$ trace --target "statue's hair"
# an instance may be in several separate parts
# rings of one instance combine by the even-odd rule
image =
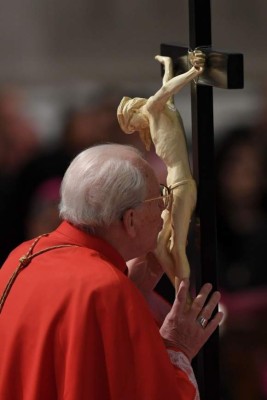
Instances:
[[[147,101],[147,99],[143,98],[137,98],[123,97],[118,107],[117,112],[118,121],[121,128],[125,133],[132,133],[136,130],[135,127],[131,126],[130,122],[133,114],[143,106]]]
[[[144,200],[146,193],[146,182],[140,164],[137,160],[141,157],[141,153],[135,147],[117,144],[102,144],[87,149],[82,152],[72,161],[65,174],[61,186],[61,199],[59,207],[61,217],[75,225],[93,232],[94,227],[99,226],[107,226],[120,218],[125,210],[136,207]]]

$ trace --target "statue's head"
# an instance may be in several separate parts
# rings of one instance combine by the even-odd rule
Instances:
[[[137,98],[123,97],[118,107],[117,112],[118,121],[121,128],[124,132],[129,134],[134,132],[134,131],[138,130],[138,128],[134,123],[132,120],[133,115],[138,113],[140,109],[147,101],[147,99],[141,98]]]

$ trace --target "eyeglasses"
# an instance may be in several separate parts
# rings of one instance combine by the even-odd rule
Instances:
[[[149,202],[157,200],[159,200],[163,201],[164,208],[167,209],[171,203],[172,191],[171,193],[172,188],[170,188],[164,185],[165,184],[160,184],[160,191],[161,195],[160,196],[144,200],[143,202]]]

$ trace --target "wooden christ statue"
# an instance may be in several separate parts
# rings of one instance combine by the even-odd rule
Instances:
[[[186,254],[186,245],[190,221],[195,208],[197,195],[196,184],[191,173],[183,123],[180,115],[174,104],[174,95],[178,92],[187,84],[198,77],[204,70],[205,57],[202,52],[197,50],[189,56],[192,68],[180,75],[174,76],[173,71],[172,59],[164,56],[154,57],[164,66],[164,72],[162,86],[156,93],[147,99],[124,97],[120,102],[117,113],[119,123],[123,131],[130,134],[138,130],[146,149],[150,149],[151,141],[154,145],[156,153],[167,166],[167,185],[171,199],[170,204],[163,212],[163,228],[158,237],[158,244],[154,254],[175,288],[183,278],[190,278],[190,269]]]

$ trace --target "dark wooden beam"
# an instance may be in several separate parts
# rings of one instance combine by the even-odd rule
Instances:
[[[198,187],[198,198],[194,221],[197,240],[199,241],[196,252],[198,253],[195,275],[195,285],[197,292],[204,282],[211,282],[214,289],[217,289],[217,245],[216,222],[215,185],[213,103],[213,87],[228,89],[240,89],[244,87],[243,55],[238,53],[229,53],[216,50],[212,48],[211,39],[211,15],[210,0],[189,0],[189,47],[181,46],[174,44],[161,44],[161,55],[172,57],[174,68],[174,73],[178,75],[186,71],[191,67],[189,53],[197,49],[202,51],[205,55],[205,64],[204,71],[197,81],[191,83],[192,136],[193,166],[193,175]],[[216,330],[195,360],[194,367],[199,386],[201,400],[220,400],[219,361],[219,330]]]

